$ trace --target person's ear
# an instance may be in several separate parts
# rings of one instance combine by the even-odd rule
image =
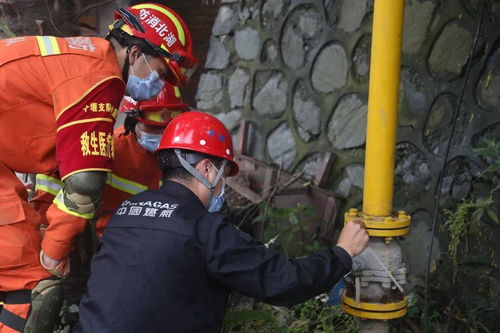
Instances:
[[[136,45],[132,45],[129,50],[128,53],[129,61],[130,65],[133,65],[139,58],[142,53],[141,49],[137,46]]]
[[[210,160],[205,158],[206,159],[203,159],[198,163],[196,168],[199,173],[204,177],[208,179],[209,177],[210,170],[211,166],[210,164]]]

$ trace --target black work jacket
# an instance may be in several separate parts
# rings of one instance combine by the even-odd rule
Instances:
[[[195,332],[220,332],[230,290],[236,290],[241,293],[274,305],[287,306],[300,302],[327,291],[344,275],[349,272],[352,262],[350,256],[343,249],[336,247],[321,251],[302,259],[293,259],[269,249],[227,221],[225,215],[218,213],[209,213],[194,193],[179,183],[168,181],[159,189],[146,191],[125,200],[112,217],[105,231],[98,251],[92,260],[90,280],[80,306],[80,321],[75,329],[74,333],[141,332],[170,332],[174,333]]]

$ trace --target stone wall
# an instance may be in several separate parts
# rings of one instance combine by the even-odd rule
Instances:
[[[362,197],[364,152],[373,0],[300,0],[222,0],[212,31],[210,47],[196,97],[198,108],[214,113],[234,132],[243,118],[253,123],[249,150],[254,157],[271,163],[280,164],[288,171],[305,170],[307,174],[314,174],[324,153],[331,152],[336,156],[335,167],[329,179],[328,188],[347,199],[345,208],[360,206]],[[470,57],[482,1],[456,0],[406,0],[406,6],[400,93],[400,103],[394,209],[407,209],[413,216],[412,234],[403,242],[414,281],[418,282],[425,269],[425,248],[430,240],[430,228],[435,201],[434,193],[443,162],[445,146],[450,133],[453,111],[457,105],[467,63],[473,61],[469,85],[465,91],[442,190],[442,208],[454,208],[459,200],[480,192],[490,180],[476,182],[478,173],[485,163],[473,154],[472,149],[483,144],[485,136],[499,138],[500,114],[500,5],[494,1],[489,4],[476,53]],[[470,235],[468,252],[464,250],[459,261],[459,278],[474,270],[476,284],[471,286],[466,279],[450,285],[450,260],[446,253],[448,237],[440,227],[434,257],[439,265],[434,286],[446,291],[450,297],[458,289],[467,290],[456,302],[464,302],[465,297],[480,298],[498,306],[499,293],[498,246],[494,239],[500,236],[498,226],[487,223],[484,227],[489,232]]]

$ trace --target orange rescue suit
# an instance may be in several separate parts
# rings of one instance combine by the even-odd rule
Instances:
[[[132,133],[124,135],[124,128],[122,127],[114,131],[115,141],[115,161],[112,172],[108,177],[105,187],[101,207],[96,215],[97,219],[96,225],[97,231],[101,236],[104,229],[116,208],[125,200],[130,196],[141,192],[147,189],[156,189],[160,186],[161,171],[158,167],[155,156],[142,147]]]
[[[114,50],[109,42],[100,38],[81,37],[59,38],[44,36],[33,36],[0,40],[0,131],[2,138],[0,142],[0,291],[31,289],[41,280],[51,275],[40,266],[38,255],[41,247],[51,258],[60,259],[67,255],[74,237],[84,229],[83,219],[67,210],[63,204],[54,203],[47,209],[47,218],[49,225],[42,242],[39,232],[40,216],[28,203],[26,190],[14,173],[49,173],[58,169],[63,179],[75,173],[86,171],[110,171],[114,152],[112,130],[118,107],[124,93],[124,86]]]
[[[116,208],[125,200],[132,195],[139,193],[147,189],[156,189],[160,186],[161,172],[157,165],[155,156],[139,145],[138,141],[133,134],[124,135],[124,128],[122,127],[115,130],[114,135],[115,154],[114,163],[112,171],[108,176],[100,206],[95,216],[97,233],[101,236],[108,222]],[[33,207],[42,214],[42,223],[47,223],[44,218],[44,213],[54,198],[53,194],[45,191],[37,183],[37,188],[35,196],[31,202]],[[50,174],[54,187],[58,187],[57,183],[59,177],[58,173]]]

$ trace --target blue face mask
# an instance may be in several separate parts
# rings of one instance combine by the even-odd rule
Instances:
[[[222,188],[221,192],[218,197],[212,196],[209,205],[208,211],[211,212],[217,212],[221,210],[223,206],[225,198],[225,179],[222,179]]]
[[[148,63],[143,53],[143,55],[147,65],[151,72],[146,78],[140,78],[134,75],[133,71],[133,67],[131,67],[132,71],[128,78],[126,88],[126,93],[130,96],[137,101],[141,101],[148,100],[159,94],[162,89],[164,85],[164,81],[160,78],[158,73],[152,70]]]
[[[154,152],[158,147],[162,136],[161,134],[152,134],[138,130],[136,130],[140,133],[140,137],[137,138],[139,144],[144,148],[150,152]]]

